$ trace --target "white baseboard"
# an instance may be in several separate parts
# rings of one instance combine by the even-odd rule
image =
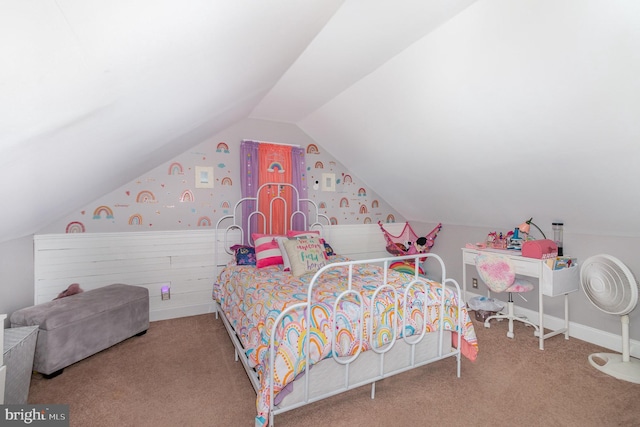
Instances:
[[[164,309],[158,309],[150,311],[150,322],[176,318],[207,314],[216,312],[216,304],[212,301],[210,302],[197,305],[176,307]]]
[[[597,329],[573,322],[569,322],[569,336],[575,338],[600,346],[618,353],[622,353],[622,336]],[[564,328],[564,319],[548,315],[544,315],[544,325],[545,329],[556,330]],[[539,315],[537,311],[532,310],[520,307],[516,307],[516,314],[525,316],[530,320],[537,324],[537,320]],[[636,358],[640,358],[640,341],[631,339],[630,342],[630,355]],[[467,291],[468,298],[481,295]],[[563,338],[553,338],[557,340]]]

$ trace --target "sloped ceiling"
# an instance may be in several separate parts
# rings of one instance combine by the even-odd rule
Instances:
[[[33,233],[47,223],[145,173],[243,118],[252,117],[297,124],[408,219],[467,225],[509,225],[533,215],[542,224],[561,218],[572,231],[640,235],[640,205],[633,196],[639,175],[640,51],[640,5],[630,0],[543,1],[473,0],[404,1],[372,0],[282,0],[246,2],[227,0],[111,0],[5,0],[0,6],[0,174],[3,208],[0,212],[0,242]]]
[[[246,116],[298,57],[341,5],[341,0],[316,0],[237,1],[229,0],[5,0],[0,5],[0,47],[3,65],[0,69],[0,177],[2,184],[3,209],[0,213],[0,241],[32,233],[44,224],[122,185]]]
[[[409,220],[493,227],[501,225],[507,229],[530,217],[550,233],[552,220],[564,220],[565,231],[637,237],[640,233],[640,203],[635,195],[640,181],[640,13],[640,3],[629,1],[524,1],[495,0],[475,2],[296,123],[335,156]]]

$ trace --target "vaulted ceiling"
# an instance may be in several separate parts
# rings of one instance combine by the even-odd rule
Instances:
[[[467,225],[509,225],[532,216],[544,223],[561,218],[575,232],[640,235],[640,205],[633,196],[640,179],[640,53],[640,4],[632,0],[476,0],[304,0],[240,1],[224,0],[4,0],[0,5],[0,173],[3,208],[0,212],[0,242],[35,232],[44,225],[137,177],[246,117],[296,124],[410,220]]]

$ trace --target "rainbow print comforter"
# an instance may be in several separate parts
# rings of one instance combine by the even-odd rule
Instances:
[[[253,266],[228,265],[220,274],[218,282],[214,287],[214,295],[244,347],[250,364],[259,373],[260,389],[257,396],[257,412],[256,425],[268,424],[269,398],[269,382],[272,374],[275,380],[275,395],[303,371],[306,363],[306,311],[301,309],[289,316],[285,327],[280,328],[277,339],[275,369],[273,373],[268,372],[269,344],[272,326],[279,314],[288,306],[306,301],[309,282],[314,275],[309,274],[296,278],[281,265],[258,269]],[[346,286],[347,266],[340,266],[326,270],[315,286],[311,311],[311,364],[331,356],[332,346],[330,341],[332,312],[336,297]],[[417,287],[411,288],[408,311],[402,301],[405,286],[414,278],[410,275],[389,270],[388,283],[398,289],[399,311],[401,316],[409,312],[404,335],[419,333],[426,321],[428,333],[437,330],[441,313],[439,303],[443,288],[437,283],[428,281],[431,286],[427,296],[428,316],[425,320],[423,314],[424,290]],[[346,356],[357,353],[361,340],[364,350],[370,349],[366,326],[363,338],[358,334],[359,305],[346,299],[338,307],[338,343],[337,348],[338,356]],[[474,361],[478,350],[476,337],[470,317],[464,307],[459,314],[455,292],[446,291],[445,300],[454,304],[446,305],[444,316],[445,329],[462,334],[462,354]],[[382,282],[382,268],[367,263],[353,266],[353,289],[362,294],[365,311],[365,324],[368,320],[371,295]],[[375,300],[378,315],[384,320],[376,323],[373,342],[382,345],[389,339],[395,302],[391,292],[382,292]],[[332,256],[330,262],[349,261],[342,256]],[[457,315],[462,315],[462,331],[457,330]],[[397,324],[401,328],[401,318]]]

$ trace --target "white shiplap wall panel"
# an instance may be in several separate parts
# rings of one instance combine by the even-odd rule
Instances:
[[[378,224],[364,224],[362,225],[336,225],[327,230],[327,240],[336,252],[354,259],[358,260],[370,258],[378,258],[390,256],[386,249],[386,242]],[[404,223],[393,223],[391,224],[384,224],[385,229],[396,235],[401,233]]]
[[[220,269],[229,261],[230,257],[222,248],[224,237],[220,232],[216,243],[216,230],[191,230],[147,232],[56,234],[34,236],[35,304],[51,301],[72,283],[78,283],[85,291],[116,283],[122,283],[146,287],[150,294],[150,320],[158,320],[207,313],[215,310],[211,295],[212,287]],[[324,228],[324,236],[337,252],[355,259],[377,258],[389,256],[385,249],[385,241],[377,223],[361,225],[340,225]],[[160,292],[162,284],[171,285],[171,299],[162,302]],[[403,224],[385,224],[386,229],[396,234],[402,230]],[[239,232],[231,231],[226,238],[229,244],[239,241]],[[214,248],[217,243],[220,249],[216,257]]]
[[[79,283],[84,290],[94,289],[114,283],[124,283],[148,288],[150,293],[150,320],[158,320],[186,314],[200,314],[214,311],[214,305],[210,294],[217,271],[214,261],[215,230],[195,230],[190,231],[135,232],[127,233],[92,233],[49,235],[39,235],[34,237],[35,304],[49,301],[72,283]],[[171,300],[161,301],[160,290],[163,284],[171,285]]]

